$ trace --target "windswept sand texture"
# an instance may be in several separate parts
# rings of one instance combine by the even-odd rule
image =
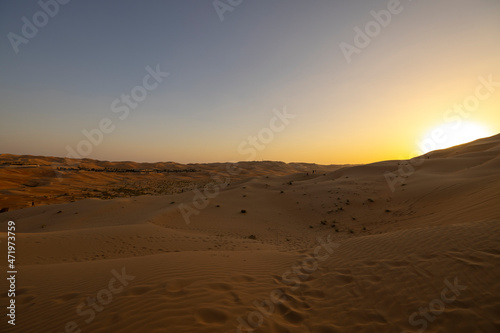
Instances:
[[[262,162],[247,165],[248,174],[240,175],[217,195],[204,201],[207,207],[190,216],[188,225],[179,210],[179,203],[193,207],[194,192],[187,190],[179,193],[112,198],[108,200],[93,198],[62,203],[24,208],[0,214],[2,270],[7,271],[5,249],[7,221],[14,220],[17,226],[17,315],[15,328],[8,327],[5,319],[0,322],[1,332],[64,332],[68,322],[68,332],[165,332],[274,332],[418,332],[437,332],[500,333],[500,135],[468,144],[426,154],[418,166],[408,161],[389,161],[360,166],[321,168],[313,175],[310,166]],[[25,190],[18,187],[23,182],[42,182],[49,176],[21,167],[15,170],[2,168],[3,203],[9,201],[9,196],[22,197]],[[133,183],[133,176],[85,172],[64,174],[65,184],[46,187],[58,193],[62,187],[82,188],[79,182],[88,183],[92,177],[100,189],[119,185],[122,178]],[[191,174],[178,174],[175,181],[186,181],[186,188],[197,181]],[[398,178],[392,179],[395,191],[390,191],[385,172],[399,173]],[[44,158],[21,157],[37,164],[54,163]],[[209,181],[209,170],[205,168],[203,182]],[[4,305],[8,296],[2,291],[0,302]],[[123,269],[130,278],[119,281]],[[97,297],[94,304],[87,305],[88,299]],[[172,164],[169,168],[186,167]],[[152,179],[151,190],[156,186]]]

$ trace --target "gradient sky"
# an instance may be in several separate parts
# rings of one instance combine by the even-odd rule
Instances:
[[[500,84],[467,115],[447,111],[476,93],[480,76],[500,83],[500,0],[481,0],[401,1],[401,12],[392,16],[391,22],[347,63],[339,45],[343,42],[354,45],[355,27],[363,28],[372,20],[371,11],[387,10],[389,1],[357,0],[247,0],[225,12],[221,21],[211,0],[129,1],[73,0],[59,7],[59,12],[15,53],[8,36],[10,32],[22,36],[23,16],[31,22],[41,8],[37,1],[8,0],[0,2],[0,29],[2,37],[0,48],[0,153],[67,156],[66,146],[75,148],[85,137],[81,131],[96,129],[103,118],[111,119],[115,130],[103,135],[102,143],[91,147],[91,153],[84,157],[106,160],[201,162],[248,160],[251,154],[241,154],[242,147],[248,151],[245,141],[268,127],[276,108],[296,116],[251,158],[290,162],[343,163],[365,163],[381,160],[407,158],[417,153],[418,145],[432,128],[448,128],[451,123],[459,136],[472,124],[484,127],[480,135],[500,133]],[[110,108],[113,101],[142,83],[148,65],[170,74],[123,120]]]

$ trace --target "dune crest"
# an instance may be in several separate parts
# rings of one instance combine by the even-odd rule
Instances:
[[[185,190],[164,194],[118,197],[106,200],[91,198],[14,210],[0,214],[1,241],[6,241],[6,221],[15,220],[18,246],[18,317],[16,331],[35,332],[41,327],[47,332],[65,332],[67,326],[87,332],[392,332],[500,332],[500,176],[500,135],[467,144],[425,154],[410,174],[397,174],[400,167],[409,165],[412,161],[389,161],[357,166],[324,166],[270,162],[241,163],[242,173],[211,197],[205,197],[197,207],[190,185],[197,183],[202,192],[212,172],[222,176],[225,165],[188,165],[201,173],[139,171],[142,182],[151,181],[150,189],[157,188],[156,176],[186,183]],[[21,181],[29,191],[44,187],[48,175],[39,167],[0,168],[4,176],[12,180],[1,188],[7,196]],[[134,179],[132,175],[85,170],[61,172],[70,184],[93,178],[103,192],[111,182]],[[51,166],[57,158],[2,156],[2,160]],[[145,166],[123,161],[119,168],[182,169],[187,166],[171,163]],[[112,168],[108,162],[86,161],[86,168]],[[179,205],[197,209],[187,223]],[[392,191],[385,176],[387,172],[399,175]],[[2,320],[0,330],[8,332],[10,328]]]

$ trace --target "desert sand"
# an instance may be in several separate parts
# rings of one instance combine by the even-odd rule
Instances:
[[[388,161],[358,166],[323,166],[266,162],[241,163],[238,172],[229,173],[224,165],[111,165],[104,162],[86,161],[88,168],[179,169],[191,167],[204,172],[124,174],[109,172],[54,170],[51,165],[64,162],[41,157],[2,155],[2,204],[10,209],[0,215],[2,258],[0,269],[6,271],[7,221],[16,222],[16,261],[18,268],[16,287],[16,326],[8,325],[4,315],[0,327],[1,332],[274,332],[440,332],[489,333],[500,332],[500,135],[459,146],[434,152],[409,161]],[[116,191],[121,182],[133,190],[146,192]],[[6,291],[1,291],[0,302],[4,308],[8,300]],[[13,160],[24,161],[24,166],[6,167]]]

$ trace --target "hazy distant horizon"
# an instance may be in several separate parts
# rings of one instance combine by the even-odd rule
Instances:
[[[424,2],[400,0],[366,2],[362,1],[243,1],[224,12],[216,9],[212,3],[189,0],[156,3],[75,1],[45,9],[36,1],[24,3],[5,1],[0,6],[0,28],[3,34],[0,56],[0,97],[1,101],[0,151],[22,154],[68,157],[76,152],[80,157],[103,160],[163,161],[168,160],[184,163],[207,163],[250,159],[323,164],[367,163],[376,161],[408,158],[424,151],[418,145],[432,138],[432,131],[437,128],[454,143],[500,133],[500,43],[500,2],[493,0]],[[286,110],[292,117],[272,123],[277,113]],[[423,148],[444,147],[447,143],[427,141]]]
[[[292,161],[270,160],[242,160],[220,161],[213,161],[209,162],[201,161],[193,162],[187,161],[185,162],[172,160],[152,161],[141,161],[128,159],[120,160],[98,159],[91,158],[89,159],[105,162],[119,163],[122,162],[147,163],[155,164],[156,163],[176,163],[188,165],[189,164],[222,164],[229,163],[252,162],[273,162],[291,164],[307,164],[330,165],[361,165],[394,160],[398,160],[398,158],[391,159],[385,160],[380,160],[372,161],[364,163],[351,163],[347,162],[343,163],[330,163],[326,164],[314,162]],[[66,158],[66,156],[58,156],[30,154],[18,154],[6,152],[1,152],[0,154],[19,155],[32,156],[36,157],[57,158]],[[500,133],[492,135],[495,136],[500,135]],[[422,153],[423,156],[426,153]],[[477,140],[482,139],[478,138]]]

